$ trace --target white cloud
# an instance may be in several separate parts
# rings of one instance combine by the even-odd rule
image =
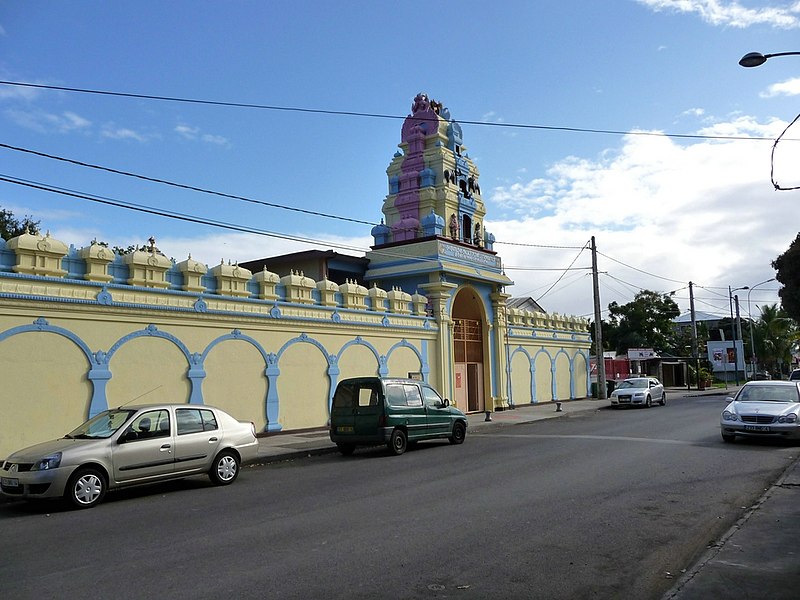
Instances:
[[[499,240],[526,240],[539,246],[570,246],[564,249],[496,245],[517,285],[507,290],[514,295],[534,295],[544,292],[562,272],[519,270],[510,267],[565,269],[594,234],[600,252],[636,268],[632,270],[602,256],[598,260],[607,289],[600,294],[603,309],[612,301],[630,302],[637,288],[666,292],[693,283],[722,290],[710,298],[711,306],[697,306],[712,313],[715,301],[721,311],[726,304],[725,288],[752,284],[775,276],[769,262],[786,249],[797,234],[797,220],[784,218],[796,212],[797,192],[775,192],[770,182],[770,144],[768,140],[705,140],[688,142],[662,137],[627,135],[615,152],[608,151],[593,159],[568,157],[550,167],[545,176],[528,182],[497,188],[489,194],[489,215],[501,213],[505,218],[488,222],[486,227]],[[547,308],[572,314],[592,314],[591,282],[585,270],[569,273],[541,303]],[[705,135],[727,135],[775,138],[787,123],[775,120],[764,124],[743,116],[726,123],[719,123],[700,132]],[[788,165],[800,163],[800,151],[786,144],[782,163]],[[580,268],[590,265],[588,253],[575,264]],[[794,170],[786,168],[783,175],[793,177]],[[634,288],[623,286],[613,278],[632,284]]]
[[[196,140],[199,133],[199,128],[187,126],[188,125],[177,125],[174,130],[177,133],[182,137],[186,139],[192,140]]]
[[[778,96],[795,96],[800,95],[800,78],[793,78],[788,80],[774,84],[768,87],[768,89],[759,95],[763,98],[770,98]]]
[[[30,101],[36,98],[39,94],[39,90],[30,87],[7,85],[2,85],[0,88],[0,100],[21,100]]]
[[[200,128],[191,126],[184,124],[179,124],[174,129],[175,132],[184,139],[192,141],[200,141],[221,146],[228,147],[230,144],[229,140],[223,136],[205,133],[202,133]]]
[[[104,125],[100,135],[105,138],[117,140],[134,140],[143,143],[147,141],[147,136],[139,133],[129,128],[119,127],[112,123]]]
[[[67,133],[77,131],[86,131],[92,126],[90,121],[73,112],[67,111],[60,114],[52,113],[36,109],[32,110],[12,109],[7,109],[4,114],[12,121],[22,127],[42,133]]]
[[[769,25],[776,28],[791,29],[800,27],[800,3],[796,2],[790,5],[779,7],[770,7],[748,8],[735,1],[727,2],[720,0],[636,0],[640,3],[649,7],[655,11],[669,11],[682,13],[697,14],[704,21],[712,25],[745,28],[755,25]]]

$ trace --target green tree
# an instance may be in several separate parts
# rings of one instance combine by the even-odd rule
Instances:
[[[779,256],[771,263],[776,272],[776,280],[784,285],[779,292],[782,306],[788,316],[800,322],[800,232],[795,239],[784,253]]]
[[[16,219],[12,212],[6,209],[0,209],[0,237],[5,240],[21,235],[27,231],[35,234],[39,234],[39,221],[34,221],[32,217],[26,216],[21,220]]]
[[[757,334],[759,354],[759,364],[774,373],[785,375],[787,367],[791,362],[791,354],[800,339],[800,331],[795,320],[790,317],[783,308],[778,308],[777,304],[761,306],[761,314],[754,330]]]
[[[613,302],[609,306],[609,318],[607,328],[604,328],[604,333],[607,337],[609,346],[622,354],[631,348],[651,348],[659,352],[665,352],[673,347],[674,325],[672,320],[681,314],[677,305],[668,295],[646,290],[636,294],[633,301],[623,305]]]

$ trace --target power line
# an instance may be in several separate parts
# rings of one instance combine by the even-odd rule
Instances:
[[[226,198],[314,216],[367,225],[376,226],[375,222],[356,219],[339,215],[309,210],[291,206],[213,190],[144,175],[55,155],[38,151],[0,143],[0,147],[17,152],[25,153],[78,166],[102,171],[186,190],[213,195]],[[576,249],[579,247],[496,241],[493,243],[527,247],[551,249]]]
[[[586,245],[584,245],[572,261],[553,284],[542,294],[539,297],[535,299],[537,303],[547,295],[564,277],[568,273],[570,269],[578,259],[586,248]]]
[[[673,283],[684,284],[685,282],[657,275],[632,266],[609,256],[598,251],[598,254],[616,263],[646,275],[659,279]]]
[[[238,232],[258,235],[330,248],[348,250],[354,252],[364,253],[370,250],[369,248],[354,246],[326,240],[321,240],[282,233],[221,221],[204,218],[190,214],[166,210],[92,194],[81,192],[47,184],[0,174],[0,181],[22,186],[38,190],[142,213]],[[409,259],[407,255],[387,249],[377,249],[372,251],[383,256],[401,259]],[[439,264],[439,260],[420,257],[412,257],[414,261],[424,263]]]
[[[399,120],[405,120],[406,116],[353,111],[284,106],[227,101],[220,101],[191,98],[91,89],[0,80],[1,85],[108,96],[162,101],[226,107],[328,115]],[[457,120],[461,124],[508,128],[599,134],[621,136],[629,135],[673,138],[678,139],[722,140],[763,141],[774,141],[770,138],[745,136],[730,136],[690,134],[677,134],[648,131],[626,131],[605,129],[513,123],[503,123],[472,120]]]
[[[136,178],[141,180],[193,191],[275,208],[316,216],[367,225],[377,225],[377,223],[316,211],[308,210],[290,206],[212,190],[186,184],[178,183],[163,179],[156,178],[121,170],[33,150],[0,143],[0,147],[15,151],[29,154],[78,166],[107,172],[128,177]]]

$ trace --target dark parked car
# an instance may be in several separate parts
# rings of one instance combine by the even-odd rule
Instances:
[[[465,439],[467,424],[466,416],[425,382],[398,378],[362,377],[342,380],[338,385],[334,395],[331,413],[330,438],[344,455],[352,454],[356,446],[383,444],[395,455],[403,454],[410,442],[441,438],[446,438],[453,444],[461,444]]]

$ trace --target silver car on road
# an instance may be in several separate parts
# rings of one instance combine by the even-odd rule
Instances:
[[[656,377],[633,377],[623,380],[611,394],[610,399],[612,406],[643,406],[649,408],[654,402],[658,402],[663,407],[666,403],[666,395],[663,384]]]
[[[751,381],[742,386],[734,398],[728,398],[729,404],[722,413],[720,419],[721,434],[724,441],[733,442],[737,436],[748,437],[767,437],[800,440],[800,382],[772,380],[770,381]]]
[[[237,478],[241,464],[256,459],[258,446],[254,423],[238,421],[220,409],[203,405],[165,404],[116,408],[102,412],[60,439],[38,444],[14,453],[3,462],[0,471],[0,489],[5,497],[31,499],[63,497],[76,508],[91,508],[102,500],[107,490],[206,473],[214,484],[228,485]]]

